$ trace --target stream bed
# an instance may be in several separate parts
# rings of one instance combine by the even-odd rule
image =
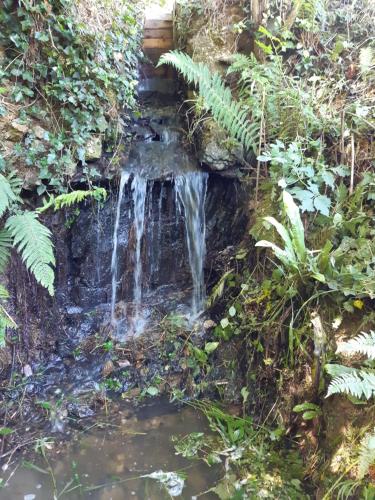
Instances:
[[[27,453],[17,463],[13,462],[9,469],[14,471],[5,487],[0,490],[0,500],[50,500],[63,498],[72,500],[81,499],[106,500],[144,499],[160,500],[175,497],[189,499],[204,494],[199,497],[205,499],[216,498],[216,495],[207,492],[220,477],[220,469],[209,467],[201,461],[192,462],[176,454],[172,437],[180,438],[192,432],[203,432],[209,430],[205,418],[201,413],[190,407],[178,408],[161,399],[135,409],[126,402],[112,403],[106,412],[96,415],[95,420],[85,419],[79,422],[80,427],[71,431],[70,439],[66,442],[63,435],[44,438],[44,453]],[[173,474],[167,477],[160,475],[164,473],[179,472],[182,478]],[[144,477],[150,474],[154,477]]]

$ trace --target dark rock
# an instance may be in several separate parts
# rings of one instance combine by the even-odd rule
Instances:
[[[95,412],[87,405],[79,403],[69,403],[67,406],[68,417],[79,418],[79,419],[84,418],[91,417],[95,415]]]

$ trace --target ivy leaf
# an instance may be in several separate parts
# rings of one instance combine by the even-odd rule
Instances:
[[[97,121],[97,127],[99,131],[103,133],[104,132],[107,130],[108,126],[108,124],[106,120],[102,115]]]
[[[40,32],[36,31],[34,37],[35,35],[35,39],[42,42],[46,42],[50,39],[49,38],[47,34],[43,32]]]
[[[329,211],[331,204],[331,200],[325,195],[319,195],[314,198],[314,205],[317,211],[321,213],[322,215],[329,216]]]
[[[219,344],[219,342],[207,342],[205,345],[205,351],[208,355],[209,354],[216,350]]]
[[[224,329],[229,325],[229,321],[228,318],[223,318],[220,322],[222,328]]]
[[[49,153],[47,157],[47,163],[48,165],[52,165],[55,161],[56,159],[56,155],[54,151],[53,151]]]

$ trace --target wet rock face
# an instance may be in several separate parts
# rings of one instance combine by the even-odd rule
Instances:
[[[47,358],[54,352],[62,356],[67,355],[87,338],[103,331],[103,326],[110,322],[111,282],[111,266],[117,190],[102,207],[90,203],[81,207],[77,216],[73,211],[52,215],[47,222],[55,235],[55,251],[57,259],[56,278],[56,297],[52,298],[36,284],[15,256],[9,275],[10,283],[9,287],[13,300],[13,312],[18,320],[25,349],[32,360]],[[189,264],[184,219],[176,206],[176,195],[173,180],[153,180],[148,182],[145,212],[145,225],[141,248],[143,299],[147,307],[155,308],[162,317],[182,304],[190,304],[192,280]],[[205,207],[207,256],[204,269],[206,277],[215,275],[215,261],[217,254],[228,246],[240,241],[246,224],[246,217],[243,210],[245,196],[239,182],[216,174],[209,174]],[[131,314],[133,305],[135,230],[134,226],[132,193],[130,184],[124,189],[118,236],[118,282],[116,311],[120,317],[127,313]]]
[[[227,135],[214,121],[211,120],[206,122],[202,126],[202,130],[198,144],[198,158],[201,164],[213,171],[221,171],[226,170],[240,164],[240,162],[243,157],[243,148],[238,144],[231,145]]]

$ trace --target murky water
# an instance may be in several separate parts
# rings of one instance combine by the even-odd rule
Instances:
[[[204,493],[200,498],[206,499],[217,498],[212,493],[206,493],[220,476],[220,469],[207,467],[203,462],[192,462],[176,455],[171,436],[184,436],[191,432],[208,430],[203,415],[188,407],[178,410],[166,402],[158,401],[134,411],[123,403],[112,409],[110,415],[102,414],[92,421],[87,419],[79,421],[82,429],[76,431],[73,439],[68,443],[62,443],[56,436],[51,438],[54,442],[51,449],[45,452],[52,470],[48,470],[48,463],[39,455],[24,456],[23,462],[9,466],[8,472],[17,467],[7,486],[0,490],[0,500],[44,500],[61,499],[123,500],[127,499],[152,500],[173,498],[165,485],[154,479],[142,477],[157,471],[171,472],[180,470],[186,477],[182,493],[177,498],[188,499]]]

